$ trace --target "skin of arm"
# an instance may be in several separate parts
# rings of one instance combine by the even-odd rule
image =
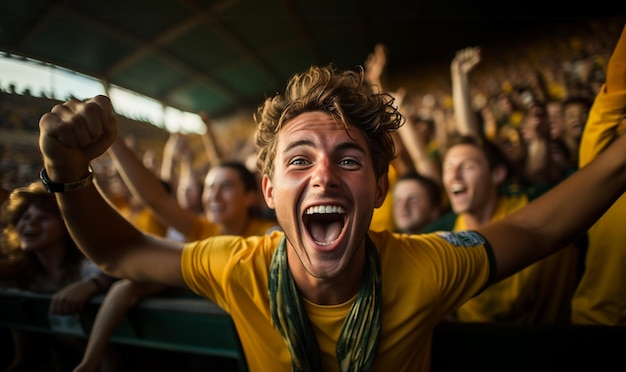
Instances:
[[[159,293],[166,287],[157,284],[143,283],[137,283],[126,279],[122,279],[112,285],[110,289],[107,293],[97,313],[81,363],[74,370],[74,372],[89,371],[94,371],[99,369],[100,364],[103,359],[110,338],[119,324],[131,308],[133,308],[142,298]]]
[[[210,117],[207,113],[203,112],[199,114],[206,128],[205,133],[201,136],[203,145],[205,152],[210,164],[216,164],[220,162],[222,158],[222,155],[219,150],[219,146],[217,145],[216,138],[212,130],[212,121]]]
[[[178,161],[176,148],[177,149],[182,138],[180,133],[170,133],[168,138],[164,145],[163,150],[161,166],[160,171],[160,176],[162,180],[170,184],[172,188],[175,188],[178,180],[177,175],[175,171],[176,165]]]
[[[192,222],[198,215],[181,207],[174,196],[167,192],[156,175],[144,166],[140,160],[136,157],[134,152],[130,149],[118,138],[111,146],[108,151],[123,180],[133,195],[152,210],[152,211],[160,220],[173,227],[184,234],[188,234],[192,226]]]
[[[413,168],[422,174],[440,182],[440,175],[439,166],[428,159],[425,141],[420,138],[414,128],[407,123],[399,128],[398,133],[399,136],[393,138],[402,140],[402,149],[407,152],[413,163]],[[387,58],[386,49],[384,45],[378,44],[373,51],[368,57],[365,63],[365,78],[373,87],[377,87],[382,91],[386,90],[382,83],[382,76],[385,69]],[[394,97],[395,103],[404,116],[407,117],[403,105],[404,98],[406,94],[405,88],[400,88],[395,92],[390,94]],[[402,164],[403,168],[406,165]]]
[[[99,292],[99,288],[95,286],[95,284],[87,279],[82,279],[67,286],[58,291],[53,296],[50,305],[50,313],[55,314],[63,315],[80,313],[87,301]]]
[[[528,109],[522,125],[522,135],[526,145],[527,153],[523,171],[527,179],[532,182],[549,182],[550,169],[551,165],[550,150],[550,131],[549,124],[545,118],[538,117],[533,114],[533,109]]]
[[[64,193],[58,193],[56,197],[69,230],[81,250],[107,274],[120,278],[128,278],[138,281],[149,281],[173,286],[184,287],[180,266],[182,243],[168,241],[144,234],[118,213],[99,192],[96,187],[90,186],[81,189]],[[85,102],[71,100],[56,106],[42,117],[39,124],[40,130],[39,143],[43,156],[44,165],[51,181],[64,183],[71,182],[84,178],[88,172],[89,163],[95,158],[103,154],[117,137],[117,125],[110,100],[103,96],[98,96]]]
[[[434,180],[439,183],[441,183],[441,176],[440,167],[428,158],[427,147],[426,141],[420,137],[412,123],[407,122],[398,129],[398,133],[407,152],[412,160],[415,171]],[[401,88],[396,92],[392,94],[398,105],[400,112],[406,117],[406,113],[403,105],[403,101],[406,93],[405,89]]]
[[[385,45],[381,44],[377,44],[375,47],[373,52],[369,54],[364,64],[365,68],[365,79],[375,90],[380,91],[385,91],[386,87],[383,86],[382,77],[385,69],[387,58]]]
[[[469,88],[468,74],[480,61],[480,48],[476,47],[468,47],[457,52],[451,64],[452,93],[454,114],[457,125],[458,132],[462,135],[472,135],[474,136],[481,135],[478,120],[471,107],[471,100]]]

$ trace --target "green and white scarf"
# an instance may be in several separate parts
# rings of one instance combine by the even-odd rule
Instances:
[[[377,351],[382,321],[382,298],[380,257],[371,240],[367,236],[366,243],[367,263],[365,267],[363,279],[356,298],[342,328],[336,347],[337,360],[341,371],[368,371],[372,369]],[[283,237],[274,254],[270,266],[269,289],[271,314],[273,322],[287,343],[292,357],[292,366],[294,371],[323,371],[316,338],[287,263],[286,238]]]

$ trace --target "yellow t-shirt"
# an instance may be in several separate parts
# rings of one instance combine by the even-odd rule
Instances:
[[[403,370],[429,370],[432,332],[442,318],[484,287],[492,270],[493,256],[484,238],[476,233],[404,235],[370,231],[369,235],[380,254],[382,272],[383,314],[381,336],[374,371]],[[274,232],[268,235],[249,237],[220,236],[186,244],[182,255],[181,268],[184,280],[192,291],[213,301],[232,316],[245,354],[250,371],[284,371],[292,369],[289,351],[279,332],[273,327],[270,313],[268,289],[268,269],[275,249],[283,236],[283,232]],[[338,371],[335,347],[344,320],[355,298],[345,303],[332,306],[321,306],[305,301],[304,305],[318,341],[324,371]]]
[[[194,241],[203,239],[217,235],[221,235],[221,229],[219,225],[209,221],[206,217],[199,215],[193,222],[192,229],[187,237],[187,241]],[[262,235],[273,229],[278,229],[278,225],[276,221],[257,218],[251,218],[243,234],[241,235],[245,236]]]
[[[163,223],[153,214],[149,208],[143,207],[138,211],[133,211],[127,202],[121,202],[117,201],[116,207],[120,213],[122,215],[129,221],[139,229],[144,232],[158,236],[163,237],[166,235],[167,229],[167,225]]]
[[[475,297],[468,301],[456,311],[457,319],[464,322],[503,322],[527,324],[539,323],[544,324],[569,323],[570,309],[570,301],[577,282],[579,249],[572,245],[490,286]],[[523,194],[513,196],[501,196],[498,200],[496,211],[491,221],[496,221],[503,218],[528,204],[528,198]],[[467,229],[463,216],[458,216],[453,230],[458,231]]]
[[[576,324],[585,324],[626,326],[626,255],[626,229],[623,224],[626,219],[626,196],[622,195],[588,231],[588,246],[585,259],[585,269],[572,302],[572,322]],[[589,163],[601,152],[620,134],[619,129],[624,116],[624,108],[626,104],[626,92],[606,94],[603,86],[589,114],[581,142],[579,157],[579,167],[583,167]]]

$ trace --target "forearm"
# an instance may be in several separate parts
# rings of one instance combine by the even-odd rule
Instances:
[[[101,362],[110,339],[117,327],[128,312],[136,303],[136,299],[131,296],[124,286],[125,280],[112,287],[105,297],[99,308],[91,330],[87,345],[81,362],[74,372],[98,370]]]
[[[419,138],[418,134],[410,124],[405,124],[398,129],[398,134],[406,151],[411,159],[414,167],[414,170],[423,175],[431,178],[439,182],[441,177],[438,165],[429,159],[425,143],[423,139]]]
[[[451,78],[452,84],[453,108],[458,132],[463,135],[470,135],[474,136],[479,135],[477,121],[471,109],[471,101],[469,95],[469,85],[467,76],[457,69],[452,68],[452,74]]]
[[[176,184],[177,180],[176,174],[174,170],[176,163],[172,155],[167,153],[165,149],[164,149],[161,166],[160,171],[160,176],[162,180],[168,183],[173,186]]]
[[[90,259],[109,275],[118,276],[117,262],[129,251],[129,245],[142,240],[143,234],[138,230],[102,197],[96,187],[90,186],[80,190],[57,194],[57,199],[65,221],[72,236],[81,250]],[[54,170],[49,177],[53,177]],[[102,224],[106,220],[106,225]]]
[[[176,286],[184,286],[180,268],[182,249],[181,244],[144,234],[122,216],[107,201],[93,184],[83,184],[84,186],[64,192],[57,192],[56,198],[68,229],[76,243],[89,259],[101,268],[105,273],[118,278],[128,278],[139,281],[151,281]],[[88,171],[89,162],[104,153],[117,138],[116,122],[109,99],[103,96],[98,96],[85,102],[70,100],[61,105],[57,105],[41,118],[39,142],[48,176],[51,182],[66,183],[84,179]]]
[[[202,140],[205,153],[211,164],[215,164],[219,163],[222,158],[214,135],[211,129],[208,126],[206,132],[202,136]]]
[[[134,152],[130,149],[118,138],[111,146],[108,151],[117,169],[127,186],[135,197],[143,202],[144,204],[151,205],[170,196],[167,191],[163,186],[160,179],[150,170],[146,168]]]
[[[542,138],[535,138],[527,144],[527,155],[524,166],[524,170],[526,178],[533,183],[540,182],[549,182],[549,172],[551,164],[549,144],[549,140]]]
[[[554,252],[572,242],[587,231],[593,224],[613,203],[626,189],[626,137],[622,136],[590,165],[581,169],[524,208],[500,221],[487,225],[479,230],[492,245],[496,259],[498,271],[496,277],[500,279],[527,265]]]

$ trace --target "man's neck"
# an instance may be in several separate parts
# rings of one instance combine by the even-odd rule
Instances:
[[[292,247],[288,247],[288,263],[293,277],[300,294],[309,301],[319,305],[336,305],[344,303],[354,297],[358,292],[363,278],[364,268],[366,263],[365,246],[363,245],[350,264],[341,274],[333,278],[317,278],[311,275],[302,265]]]
[[[481,206],[478,211],[462,213],[465,223],[468,229],[475,229],[480,227],[490,222],[496,212],[497,207],[498,203],[498,196],[496,195],[492,198],[485,205]]]

